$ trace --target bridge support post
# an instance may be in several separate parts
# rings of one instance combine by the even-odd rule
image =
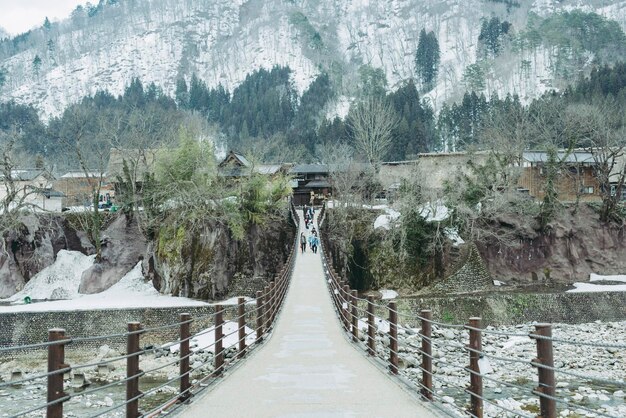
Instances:
[[[389,332],[390,342],[390,359],[389,357],[390,365],[390,370],[392,374],[398,374],[398,341],[397,324],[398,320],[397,309],[397,305],[395,301],[389,302],[389,318],[390,328]]]
[[[433,400],[432,364],[432,346],[431,342],[432,326],[432,310],[421,310],[421,319],[422,355],[422,388],[421,392],[423,397],[428,400]]]
[[[182,403],[191,397],[190,388],[191,388],[190,379],[191,368],[190,367],[190,344],[191,332],[190,334],[191,316],[189,313],[180,313],[180,345],[179,356],[180,360],[179,364],[180,368],[180,384],[179,399]]]
[[[276,292],[276,285],[275,281],[271,281],[269,285],[270,296],[269,297],[270,305],[269,303],[270,323],[273,326],[275,314]]]
[[[263,307],[264,301],[263,294],[261,291],[257,291],[256,294],[256,342],[258,343],[262,341],[263,337],[263,322],[264,318]]]
[[[215,308],[216,311],[215,316],[215,335],[214,333],[215,343],[214,372],[214,376],[217,377],[221,375],[223,371],[222,369],[224,364],[223,341],[223,307],[220,305],[216,305]]]
[[[47,402],[50,403],[55,401],[60,401],[56,403],[47,407],[47,418],[63,418],[63,401],[59,400],[68,396],[64,393],[63,380],[64,374],[61,370],[69,368],[65,363],[64,353],[65,343],[56,341],[62,341],[66,339],[64,329],[57,328],[48,330],[48,341],[52,343],[48,348]]]
[[[243,297],[239,297],[238,300],[238,346],[238,358],[243,358],[245,355],[246,348],[246,344],[245,337],[246,339],[245,329],[246,325],[245,310],[245,300]]]
[[[343,298],[342,306],[343,310],[344,324],[346,331],[350,332],[350,310],[349,306],[350,302],[350,290],[349,285],[345,284],[343,286],[342,300]]]
[[[139,399],[142,394],[139,390],[139,379],[142,372],[139,368],[139,357],[141,353],[140,344],[140,336],[142,329],[140,322],[128,322],[127,349],[127,372],[126,393],[126,418],[137,418],[140,416],[139,411]]]
[[[264,322],[263,326],[264,328],[264,332],[266,332],[270,329],[271,325],[270,320],[271,322],[270,316],[271,318],[271,305],[270,288],[268,284],[264,289],[264,297],[265,305],[263,310],[264,316]]]
[[[471,412],[474,417],[479,418],[483,418],[483,402],[482,398],[483,394],[483,387],[482,376],[480,373],[479,361],[482,349],[482,332],[479,330],[482,329],[482,321],[480,317],[471,317],[469,320],[469,358],[470,362],[469,366],[470,376],[470,388]]]
[[[373,297],[368,295],[367,302],[367,323],[368,345],[368,354],[373,357],[376,354],[375,339],[374,310]]]
[[[552,329],[551,324],[537,324],[535,332],[529,336],[536,340],[537,348],[537,358],[531,362],[534,366],[538,368],[538,387],[533,392],[540,397],[540,418],[557,418],[557,413],[555,395],[555,389],[556,385],[554,371],[553,348],[552,339]]]
[[[358,332],[359,334],[358,326],[358,322],[357,299],[357,291],[352,289],[351,294],[351,306],[352,314],[351,312],[352,328],[352,336],[354,342],[358,342]]]

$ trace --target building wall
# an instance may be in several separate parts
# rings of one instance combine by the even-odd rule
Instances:
[[[476,153],[472,154],[462,153],[434,153],[430,154],[421,154],[417,160],[399,162],[383,163],[379,171],[379,179],[384,189],[388,190],[390,186],[396,183],[400,183],[404,179],[408,179],[418,176],[423,187],[428,189],[439,190],[443,189],[445,180],[453,180],[455,175],[459,171],[466,174],[471,173],[468,164],[471,161],[477,164],[484,164],[488,156],[484,153]]]
[[[561,170],[557,177],[556,186],[559,200],[564,201],[575,201],[580,188],[593,187],[593,193],[582,193],[580,196],[580,201],[587,202],[601,201],[599,184],[593,173],[593,169],[589,167],[583,167],[580,173],[566,169]],[[543,199],[545,195],[545,185],[546,177],[542,172],[541,167],[525,167],[519,180],[518,184],[522,187],[529,190],[529,195],[539,200]]]

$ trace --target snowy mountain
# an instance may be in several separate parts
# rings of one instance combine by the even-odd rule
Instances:
[[[487,94],[514,92],[528,100],[549,89],[558,88],[596,61],[597,51],[585,50],[574,69],[562,65],[564,55],[572,56],[571,46],[556,45],[540,38],[533,43],[525,42],[534,33],[527,28],[531,19],[540,29],[542,21],[557,13],[578,10],[596,13],[626,29],[626,0],[448,0],[437,2],[425,0],[199,0],[101,0],[97,6],[78,7],[66,21],[42,26],[14,39],[0,42],[0,68],[7,77],[0,89],[1,98],[35,104],[45,116],[60,114],[66,105],[102,88],[118,95],[134,76],[158,85],[172,95],[177,79],[195,73],[211,87],[221,83],[230,90],[256,69],[282,65],[292,68],[294,84],[301,94],[322,70],[331,74],[343,98],[352,96],[359,83],[358,68],[364,65],[384,69],[389,89],[415,75],[415,54],[421,29],[432,31],[438,38],[441,59],[436,84],[426,93],[436,108],[446,101],[458,99],[468,87],[468,74],[478,71],[482,81],[477,86]],[[488,59],[482,59],[480,36],[483,21],[495,17],[512,25],[505,53]]]

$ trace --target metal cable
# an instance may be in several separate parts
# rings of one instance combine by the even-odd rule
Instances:
[[[18,414],[12,416],[12,418],[14,417],[18,417],[23,416],[50,406],[58,404],[67,401],[71,397],[67,396],[66,396],[47,403],[30,409],[26,411],[19,412]]]
[[[17,346],[5,347],[0,348],[0,353],[12,351],[23,350],[34,348],[49,347],[47,346],[56,345],[67,344],[71,342],[71,338],[67,338],[63,340],[61,340],[44,342],[40,343]]]
[[[526,418],[534,418],[533,416],[526,414],[522,412],[515,411],[505,407],[497,403],[485,398],[484,397],[473,392],[469,389],[465,389],[464,391],[469,394],[475,397],[484,401],[485,402],[505,411],[515,415],[518,416]]]

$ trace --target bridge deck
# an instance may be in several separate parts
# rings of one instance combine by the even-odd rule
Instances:
[[[245,416],[264,417],[428,417],[436,416],[420,404],[419,400],[405,391],[371,363],[345,339],[334,311],[326,286],[320,254],[312,254],[308,248],[306,253],[297,256],[291,285],[285,303],[270,340],[253,353],[248,360],[220,383],[181,412],[182,417],[241,417]]]

